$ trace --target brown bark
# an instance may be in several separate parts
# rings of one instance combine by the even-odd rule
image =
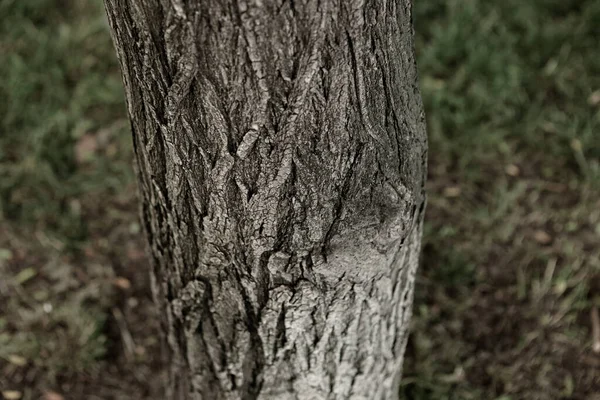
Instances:
[[[420,243],[426,168],[426,137],[414,56],[410,0],[106,0],[106,7],[123,74],[137,160],[143,222],[152,257],[153,290],[163,318],[170,360],[168,399],[395,399],[407,334]]]

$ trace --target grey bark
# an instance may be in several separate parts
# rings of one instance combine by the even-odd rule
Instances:
[[[425,200],[426,136],[414,55],[410,0],[106,0],[105,4],[122,71],[132,129],[142,205],[142,218],[151,253],[154,297],[161,311],[170,361],[169,399],[395,399],[407,336]]]

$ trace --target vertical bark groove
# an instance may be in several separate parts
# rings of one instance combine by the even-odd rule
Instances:
[[[395,399],[407,335],[425,199],[426,137],[414,56],[410,0],[104,0],[122,71],[133,135],[142,205],[142,218],[152,256],[153,292],[162,313],[171,364],[168,399]]]

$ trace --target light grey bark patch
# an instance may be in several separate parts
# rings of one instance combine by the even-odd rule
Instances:
[[[422,105],[418,91],[409,0],[247,0],[163,1],[105,0],[105,4],[122,71],[132,129],[142,205],[142,219],[152,257],[153,293],[161,312],[170,365],[168,399],[395,399],[406,339],[420,244],[427,148]]]

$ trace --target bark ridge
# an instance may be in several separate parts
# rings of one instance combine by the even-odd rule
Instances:
[[[413,47],[410,0],[104,0],[122,71],[133,135],[142,207],[142,218],[152,257],[153,293],[162,313],[171,367],[168,399],[395,399],[405,345],[420,244],[426,169],[426,136]]]

